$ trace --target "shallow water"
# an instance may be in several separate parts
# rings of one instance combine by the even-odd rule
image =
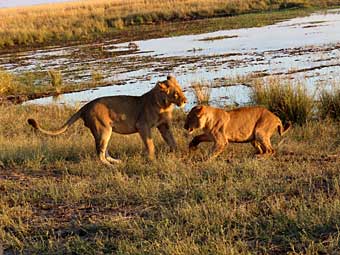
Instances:
[[[53,103],[62,104],[76,104],[86,102],[100,96],[124,94],[135,95],[140,95],[154,86],[157,81],[165,78],[168,73],[174,74],[184,89],[191,102],[193,102],[193,95],[190,86],[193,82],[201,81],[209,83],[213,82],[220,86],[212,89],[212,103],[216,105],[231,103],[243,104],[249,101],[250,88],[246,86],[234,77],[259,75],[266,77],[276,76],[282,78],[292,79],[306,83],[311,93],[321,84],[328,84],[338,80],[340,72],[340,10],[333,10],[321,13],[316,13],[308,17],[298,18],[263,27],[221,31],[210,33],[148,40],[135,42],[139,48],[135,49],[128,48],[128,43],[116,45],[114,41],[108,41],[103,44],[84,45],[71,47],[59,47],[41,50],[24,52],[16,54],[7,54],[0,56],[0,67],[15,73],[56,69],[61,70],[65,82],[82,82],[91,80],[91,73],[96,72],[101,74],[105,82],[116,84],[123,84],[99,88],[81,92],[65,94],[57,98],[50,97],[34,100],[28,103],[45,104]],[[235,86],[225,86],[231,84]]]

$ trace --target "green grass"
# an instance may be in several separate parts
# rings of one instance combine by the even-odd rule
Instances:
[[[35,117],[47,128],[57,127],[77,109],[31,106],[0,106],[0,124],[0,142],[0,237],[7,253],[42,254],[241,254],[339,254],[340,198],[340,161],[340,132],[339,123],[330,121],[310,122],[303,126],[298,126],[289,131],[278,148],[279,137],[275,135],[273,144],[278,153],[270,159],[260,160],[253,156],[255,151],[250,144],[231,144],[219,158],[208,162],[204,160],[210,145],[203,145],[194,155],[188,155],[187,146],[190,138],[183,129],[184,113],[179,111],[175,112],[173,129],[180,148],[176,153],[170,153],[155,130],[154,135],[157,151],[157,159],[150,164],[141,154],[143,147],[138,135],[125,136],[114,134],[110,146],[111,153],[125,162],[115,168],[107,168],[98,162],[95,155],[93,138],[80,120],[63,135],[56,137],[47,137],[33,131],[26,123],[27,118]]]

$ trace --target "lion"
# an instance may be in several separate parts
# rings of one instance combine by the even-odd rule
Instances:
[[[190,134],[196,129],[203,129],[203,134],[194,137],[189,145],[189,150],[196,150],[198,146],[201,142],[214,142],[214,145],[210,153],[210,158],[215,158],[221,153],[229,142],[238,143],[242,143],[251,142],[257,151],[257,155],[270,155],[274,153],[270,139],[276,129],[281,136],[289,130],[291,126],[290,122],[284,126],[279,118],[267,109],[262,107],[244,107],[228,111],[208,106],[194,106],[187,116],[184,127]]]
[[[108,152],[108,145],[112,132],[123,134],[128,134],[139,133],[140,136],[146,148],[147,154],[150,160],[154,160],[154,144],[151,135],[151,129],[156,126],[161,135],[172,151],[176,149],[176,142],[170,128],[170,124],[174,104],[182,108],[186,104],[187,100],[183,93],[179,84],[174,76],[168,76],[167,80],[158,82],[153,89],[141,96],[111,96],[98,98],[84,105],[81,109],[68,119],[66,123],[60,128],[54,131],[45,130],[33,119],[28,119],[28,123],[36,129],[48,135],[58,135],[64,132],[76,121],[81,118],[84,122],[84,125],[89,128],[95,140],[96,151],[100,161],[107,165],[121,162],[120,160],[112,158]]]

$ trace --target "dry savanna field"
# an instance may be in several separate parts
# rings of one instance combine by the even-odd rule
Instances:
[[[320,90],[317,97],[310,95],[303,84],[297,85],[290,81],[277,79],[259,80],[253,84],[249,105],[262,105],[277,114],[284,122],[291,121],[294,125],[282,138],[276,133],[271,140],[276,153],[270,157],[256,157],[252,144],[230,144],[217,159],[207,160],[211,143],[201,144],[196,152],[189,152],[188,145],[192,138],[183,127],[187,112],[177,108],[174,112],[172,130],[178,145],[177,151],[171,153],[156,129],[152,131],[156,149],[156,159],[150,162],[143,153],[144,147],[138,135],[112,135],[109,154],[124,161],[112,168],[100,163],[96,155],[93,137],[82,121],[78,121],[63,134],[55,137],[47,136],[33,130],[27,123],[27,119],[34,118],[46,129],[56,129],[80,107],[70,106],[15,104],[3,100],[0,104],[0,255],[2,246],[5,254],[164,254],[172,255],[209,254],[340,254],[340,85],[336,80],[331,88]],[[87,1],[24,8],[0,9],[0,47],[4,50],[36,46],[40,44],[53,45],[52,41],[92,40],[113,32],[110,30],[143,25],[157,26],[161,23],[234,15],[251,12],[277,9],[316,7],[337,5],[338,1],[279,0],[275,1],[233,0],[224,1],[210,0],[138,1],[104,0],[99,3]],[[58,73],[49,74],[52,80],[50,86],[35,88],[32,84],[23,90],[20,75],[0,71],[0,97],[45,90],[58,89]],[[211,90],[197,83],[194,87],[197,102],[208,105]],[[236,105],[225,105],[227,110]]]
[[[128,29],[128,33],[123,33],[124,36],[129,36],[129,27],[145,25],[159,24],[180,21],[187,21],[207,18],[233,16],[240,14],[273,10],[283,10],[289,8],[320,8],[336,6],[340,4],[340,0],[282,0],[268,1],[260,0],[256,1],[252,0],[168,0],[164,1],[144,0],[127,1],[123,0],[89,0],[63,3],[21,8],[8,8],[0,10],[0,50],[22,47],[29,47],[37,45],[47,45],[77,41],[99,40],[105,36],[120,35],[119,31]],[[255,18],[250,21],[254,26],[258,25]]]
[[[156,147],[156,161],[150,162],[143,155],[143,146],[138,135],[123,135],[113,134],[109,150],[112,156],[122,159],[123,163],[113,168],[100,164],[96,156],[93,137],[80,120],[64,134],[56,137],[49,137],[33,131],[27,124],[27,119],[33,117],[40,121],[47,128],[59,127],[76,109],[66,107],[6,105],[0,106],[0,187],[1,193],[0,212],[0,237],[4,244],[5,253],[44,254],[274,254],[339,254],[340,194],[340,134],[339,111],[321,106],[339,106],[339,91],[337,98],[326,93],[318,106],[318,120],[312,110],[311,99],[303,96],[300,91],[289,95],[298,116],[292,129],[282,138],[275,134],[273,141],[276,154],[269,158],[258,158],[254,156],[255,150],[250,144],[231,144],[217,159],[206,161],[211,144],[202,145],[196,153],[188,153],[188,143],[192,137],[183,129],[185,114],[182,110],[175,110],[172,128],[179,146],[178,151],[171,153],[155,129],[153,135]],[[261,104],[264,93],[270,98],[279,98],[276,92],[291,88],[282,85],[258,88],[253,96],[254,103]],[[277,103],[266,107],[278,110],[284,101]]]

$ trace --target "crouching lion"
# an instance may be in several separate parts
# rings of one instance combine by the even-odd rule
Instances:
[[[187,100],[174,76],[168,76],[166,80],[157,83],[155,87],[148,92],[141,96],[111,96],[98,98],[86,104],[67,121],[62,127],[57,130],[53,131],[46,130],[40,127],[38,123],[33,119],[28,119],[28,123],[45,134],[52,135],[58,135],[64,132],[76,121],[80,118],[84,121],[85,126],[90,129],[94,137],[97,154],[100,160],[106,164],[117,163],[121,161],[110,157],[107,148],[112,131],[121,134],[130,134],[138,132],[146,148],[149,159],[154,159],[154,146],[151,135],[151,128],[157,127],[163,138],[173,151],[176,147],[176,143],[174,138],[170,129],[170,121],[172,116],[173,104],[183,108]]]
[[[191,133],[196,129],[203,129],[204,133],[193,138],[189,145],[189,150],[195,150],[201,142],[215,142],[211,152],[211,158],[218,156],[229,142],[241,143],[250,142],[256,149],[258,154],[263,155],[269,155],[274,153],[270,140],[271,137],[276,130],[282,136],[291,126],[290,122],[284,126],[278,117],[268,110],[262,107],[244,107],[228,111],[208,106],[194,106],[187,116],[184,128]]]

